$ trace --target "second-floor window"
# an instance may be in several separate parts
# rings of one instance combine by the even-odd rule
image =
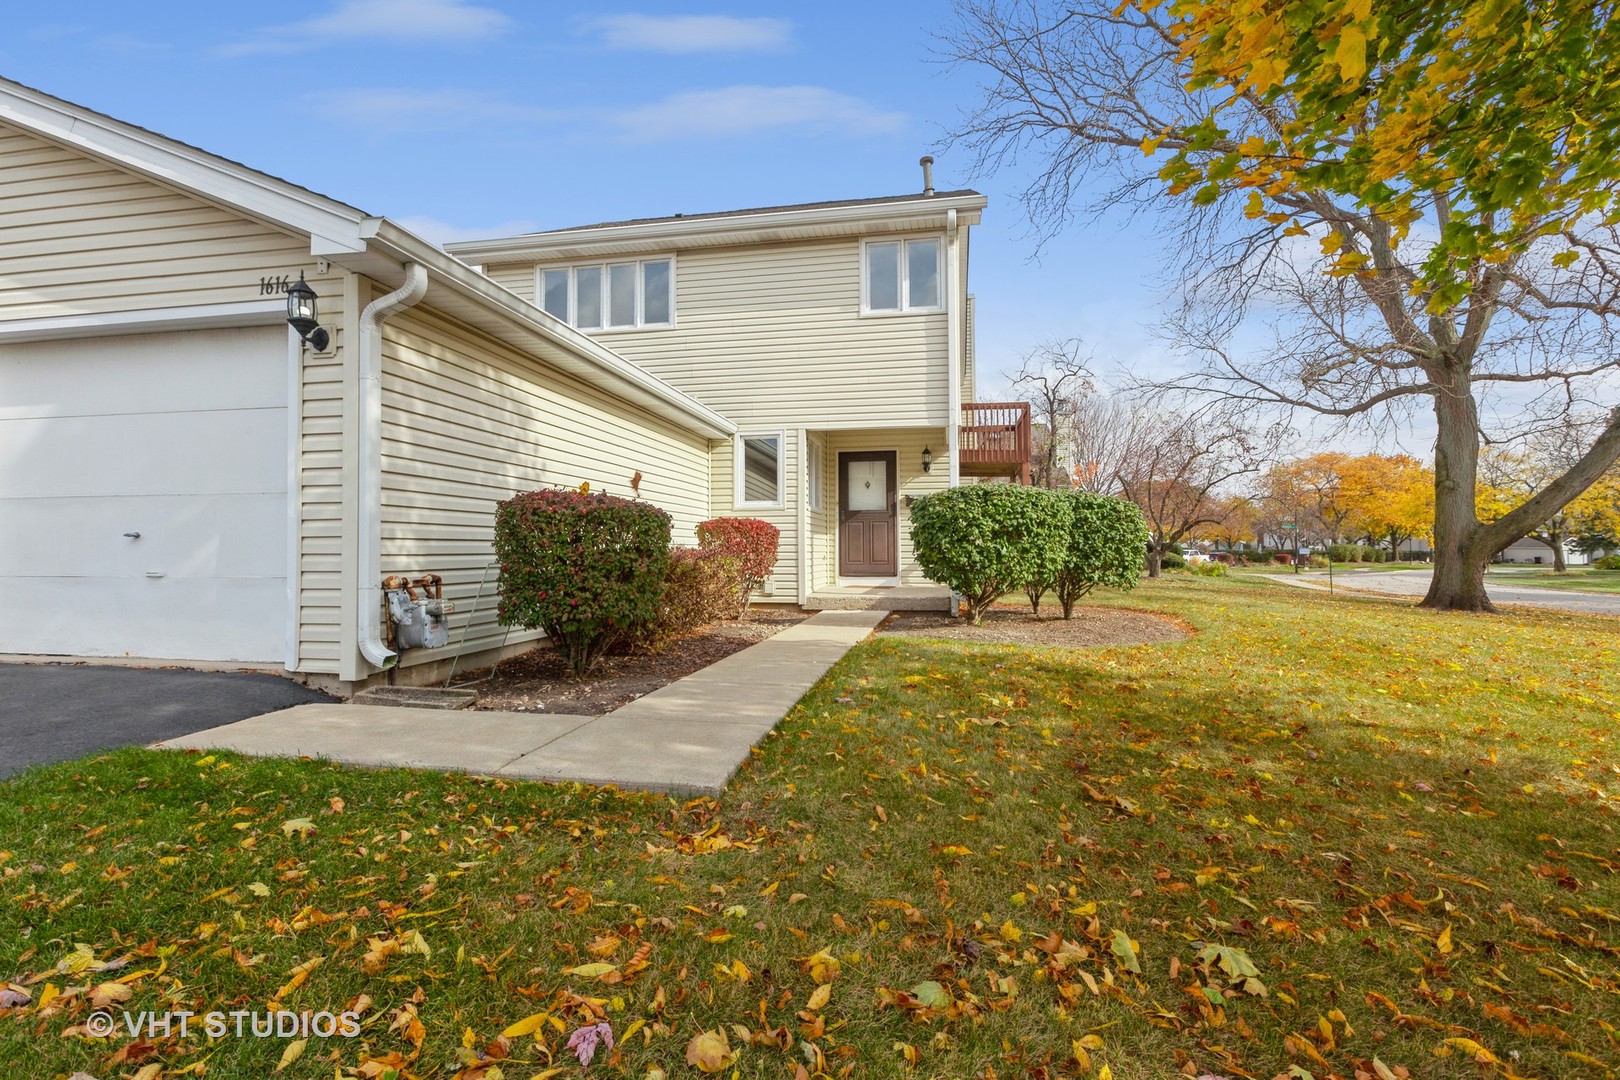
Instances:
[[[942,241],[937,237],[921,239],[867,241],[863,247],[863,311],[867,313],[893,313],[905,311],[937,311],[943,309],[942,258]]]
[[[673,258],[662,257],[541,269],[538,284],[542,308],[549,313],[581,330],[616,329],[674,325]]]

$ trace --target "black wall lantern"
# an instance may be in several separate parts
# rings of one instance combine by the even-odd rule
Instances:
[[[330,343],[329,333],[318,325],[317,293],[304,281],[304,275],[301,270],[299,281],[287,288],[287,321],[292,328],[299,333],[302,342],[312,345],[318,353],[325,351]]]
[[[932,450],[926,447],[922,450],[921,463],[923,473],[930,473],[933,460]]]

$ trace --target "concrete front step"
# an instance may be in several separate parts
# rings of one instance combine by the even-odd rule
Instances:
[[[911,611],[951,611],[951,595],[948,589],[937,586],[878,587],[843,587],[828,589],[812,594],[804,606],[810,610]]]

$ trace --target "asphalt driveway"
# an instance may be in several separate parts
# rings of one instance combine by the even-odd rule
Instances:
[[[275,675],[59,664],[0,664],[0,779],[34,765],[72,759],[92,753],[129,745],[144,745],[297,705],[335,700]]]

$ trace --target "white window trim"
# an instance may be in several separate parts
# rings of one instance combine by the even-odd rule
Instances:
[[[807,509],[814,512],[820,512],[824,505],[823,489],[825,485],[824,470],[824,448],[818,439],[812,436],[806,438],[806,458],[804,469],[806,490],[804,503]]]
[[[860,254],[860,316],[877,318],[941,313],[947,310],[949,299],[946,289],[946,272],[947,246],[944,233],[929,233],[868,237],[862,238]],[[868,306],[869,292],[869,267],[868,248],[870,244],[899,243],[901,247],[900,255],[901,285],[901,306],[897,309],[873,309]],[[942,303],[927,307],[909,307],[909,264],[904,246],[909,242],[918,240],[934,240],[938,242],[939,262],[939,289]]]
[[[733,504],[735,509],[784,509],[786,496],[786,445],[785,430],[739,432],[734,438],[734,493]],[[778,498],[773,501],[756,502],[745,500],[745,440],[750,439],[775,438],[778,444],[777,480]]]
[[[537,265],[534,270],[535,306],[545,311],[544,274],[548,272],[564,271],[568,273],[568,316],[564,321],[569,325],[589,334],[605,334],[672,329],[678,324],[676,308],[678,261],[674,252],[664,254],[651,254],[622,258],[603,258],[571,263]],[[636,321],[634,325],[608,326],[609,310],[608,266],[632,263],[637,266],[637,282],[635,294]],[[668,322],[648,323],[643,321],[645,292],[644,277],[645,263],[667,261],[670,267],[670,315]],[[596,268],[602,274],[601,311],[603,326],[583,328],[575,326],[577,294],[575,271]]]

